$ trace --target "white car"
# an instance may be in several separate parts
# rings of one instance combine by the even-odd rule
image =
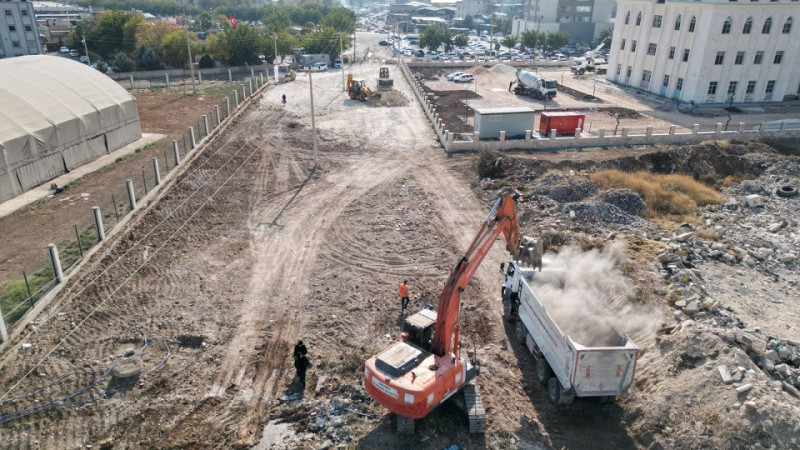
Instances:
[[[69,51],[69,55],[72,57],[78,57],[79,55],[78,51],[74,49],[73,49]]]
[[[474,77],[473,75],[468,73],[464,73],[454,78],[453,81],[458,82],[470,82],[474,81]]]
[[[311,71],[319,72],[328,70],[327,69],[327,63],[319,62],[311,65],[310,68]]]
[[[61,46],[59,52],[62,54],[69,54],[70,52],[69,48],[65,46]]]
[[[447,80],[451,81],[455,79],[457,77],[464,74],[464,72],[454,72],[448,75],[447,76]]]

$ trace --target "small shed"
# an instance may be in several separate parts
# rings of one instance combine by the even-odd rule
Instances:
[[[505,131],[506,138],[519,138],[524,137],[526,130],[534,130],[534,116],[535,112],[532,108],[526,107],[504,107],[502,108],[475,108],[474,121],[474,131],[480,133],[480,139],[495,139],[500,137],[500,131]]]

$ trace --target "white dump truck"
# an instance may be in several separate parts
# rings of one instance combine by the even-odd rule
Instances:
[[[577,57],[572,60],[570,68],[571,72],[575,74],[582,75],[586,72],[594,72],[599,75],[607,73],[608,65],[607,61],[603,58],[581,57]]]
[[[513,260],[505,271],[505,282],[502,290],[504,318],[514,324],[516,338],[523,343],[536,359],[536,377],[540,383],[546,386],[549,400],[556,405],[570,405],[575,397],[595,397],[602,403],[611,403],[618,396],[627,392],[633,381],[639,349],[629,337],[622,335],[609,325],[598,327],[595,319],[590,333],[577,331],[588,320],[582,320],[580,312],[576,312],[560,326],[553,320],[547,309],[534,292],[539,274],[531,267],[524,267]],[[575,336],[571,336],[570,330],[576,331]],[[501,264],[501,272],[505,269]]]
[[[517,83],[514,89],[515,95],[524,95],[532,97],[536,99],[551,99],[555,97],[557,93],[557,81],[543,78],[539,75],[533,72],[520,69],[516,72]]]

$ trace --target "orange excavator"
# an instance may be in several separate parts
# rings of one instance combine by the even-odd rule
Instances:
[[[468,249],[452,269],[440,297],[437,312],[425,309],[406,318],[401,341],[396,342],[366,361],[364,373],[365,387],[371,398],[397,415],[397,430],[401,433],[411,433],[414,429],[414,420],[427,416],[435,407],[457,394],[456,403],[466,410],[469,420],[469,433],[483,433],[485,429],[485,414],[478,390],[473,381],[478,369],[459,353],[460,326],[457,322],[461,295],[488,252],[501,233],[505,236],[507,247],[515,259],[524,258],[525,250],[520,248],[520,232],[514,208],[515,200],[507,193],[503,193],[496,202]]]

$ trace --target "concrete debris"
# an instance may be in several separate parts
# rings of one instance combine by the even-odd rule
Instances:
[[[748,207],[753,208],[759,207],[763,207],[765,203],[765,200],[763,196],[757,194],[753,194],[745,197],[745,202]]]
[[[742,394],[747,392],[753,389],[753,385],[749,383],[747,384],[745,384],[736,388],[736,390],[738,394]]]
[[[720,365],[719,367],[718,365],[718,370],[722,379],[725,384],[731,384],[733,381],[732,377],[728,369],[725,365]]]

